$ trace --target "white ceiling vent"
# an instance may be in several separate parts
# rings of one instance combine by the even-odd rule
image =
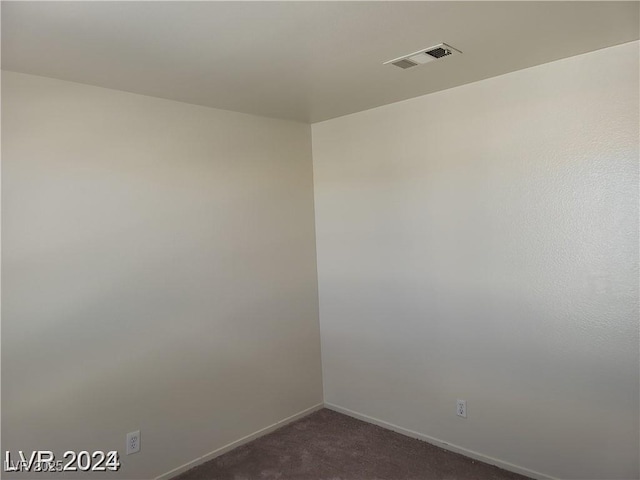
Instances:
[[[463,53],[458,50],[444,43],[442,43],[435,46],[429,47],[394,59],[383,63],[386,64],[391,64],[401,68],[406,69],[433,61],[452,55]]]

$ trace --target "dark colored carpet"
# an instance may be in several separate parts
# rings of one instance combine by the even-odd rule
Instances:
[[[275,480],[426,480],[521,480],[528,478],[468,458],[439,448],[425,442],[408,437],[327,409],[323,409],[175,477],[174,480],[252,480],[256,479]]]

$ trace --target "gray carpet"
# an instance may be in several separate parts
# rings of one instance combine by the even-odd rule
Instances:
[[[521,480],[528,478],[468,458],[442,449],[429,444],[361,421],[327,409],[323,409],[175,477],[174,480],[377,480]]]

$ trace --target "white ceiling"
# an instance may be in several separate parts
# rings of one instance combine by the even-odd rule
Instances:
[[[191,2],[44,2],[2,2],[2,68],[231,110],[310,122],[315,122],[510,72],[550,61],[639,39],[639,2]],[[444,41],[464,53],[404,71],[382,62]]]

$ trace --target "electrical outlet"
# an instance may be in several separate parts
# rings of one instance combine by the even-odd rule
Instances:
[[[126,437],[126,454],[128,455],[138,453],[140,450],[140,445],[141,441],[140,430],[128,433]]]
[[[457,402],[456,412],[458,416],[465,418],[467,418],[467,416],[466,401],[464,400],[458,399]]]

